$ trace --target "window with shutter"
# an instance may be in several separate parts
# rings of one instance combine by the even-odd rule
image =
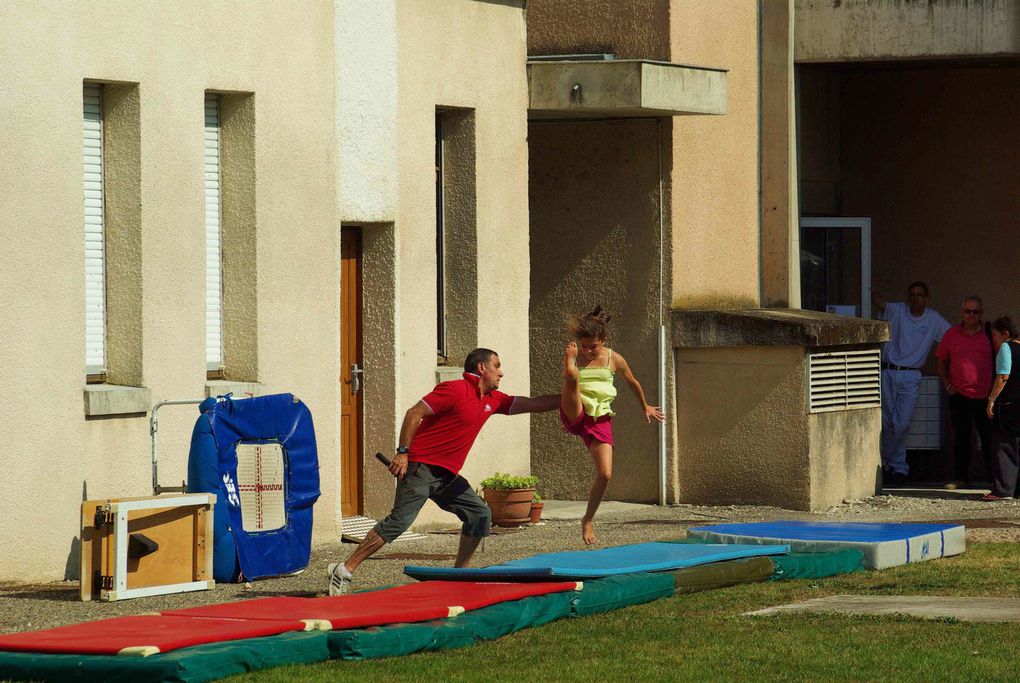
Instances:
[[[221,201],[221,150],[220,95],[206,92],[205,99],[204,171],[205,215],[206,297],[206,353],[207,371],[214,373],[221,372],[223,365],[222,312]]]
[[[106,323],[105,316],[106,302],[105,269],[103,134],[102,84],[85,84],[83,88],[83,141],[85,260],[85,336],[86,374],[91,377],[99,377],[105,373],[106,363]]]

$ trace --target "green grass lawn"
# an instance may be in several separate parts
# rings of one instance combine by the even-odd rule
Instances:
[[[987,596],[1020,597],[1020,546],[1013,544],[974,544],[961,556],[876,572],[865,572],[826,579],[744,585],[669,598],[596,616],[566,619],[463,649],[368,661],[332,661],[316,665],[284,667],[227,679],[233,681],[476,681],[656,681],[660,680],[823,681],[1020,681],[1017,646],[1020,641],[1020,624],[984,624],[891,617],[785,614],[774,617],[745,617],[742,612],[834,594]]]

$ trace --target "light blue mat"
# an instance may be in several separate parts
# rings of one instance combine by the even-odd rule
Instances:
[[[664,571],[747,557],[782,554],[790,551],[787,545],[682,544],[651,542],[592,550],[543,554],[511,561],[504,564],[481,568],[464,568],[405,566],[404,573],[416,579],[515,581],[549,579],[586,579],[645,572]]]

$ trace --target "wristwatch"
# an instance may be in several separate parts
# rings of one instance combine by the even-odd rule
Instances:
[[[402,455],[406,455],[409,451],[408,447],[401,445],[396,448],[396,453]]]

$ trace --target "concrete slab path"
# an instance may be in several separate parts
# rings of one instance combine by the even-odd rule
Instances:
[[[831,613],[863,615],[904,615],[928,619],[951,618],[963,621],[998,623],[1009,622],[1020,622],[1020,598],[913,596],[879,596],[837,595],[814,599],[804,602],[778,606],[747,613],[753,616],[772,616],[787,612]]]
[[[580,520],[584,515],[587,505],[586,501],[543,500],[545,504],[543,509],[542,518],[548,520]],[[635,510],[648,509],[655,507],[651,505],[613,501],[602,501],[595,519],[597,525],[600,517],[610,513],[630,512]]]

